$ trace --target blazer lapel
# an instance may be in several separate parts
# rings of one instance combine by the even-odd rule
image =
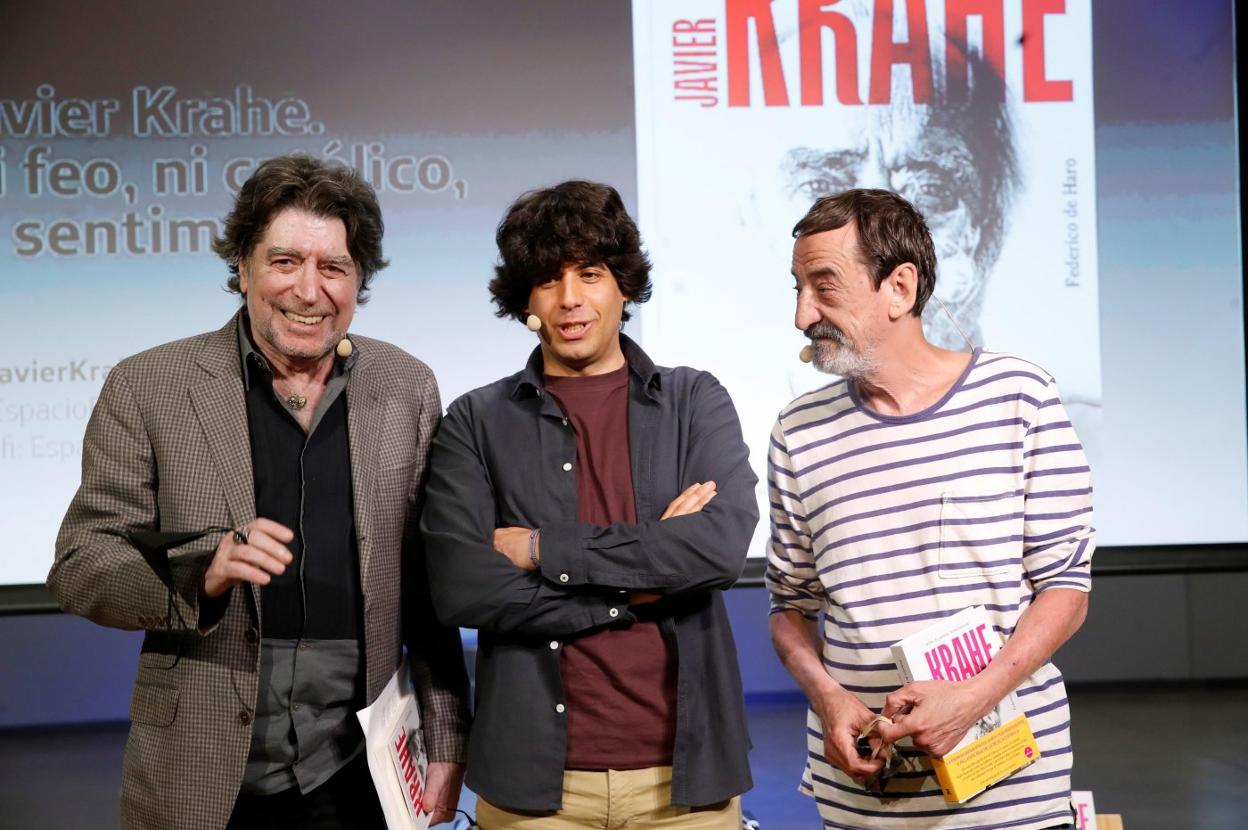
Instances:
[[[217,332],[207,341],[197,361],[205,373],[201,381],[189,390],[191,401],[216,465],[215,472],[223,487],[232,526],[240,527],[255,519],[254,482],[244,390],[242,383],[237,327],[240,318],[236,315],[227,326]],[[253,595],[259,590],[253,586]]]
[[[383,417],[382,388],[367,369],[368,357],[362,349],[350,374],[347,385],[348,431],[350,445],[353,503],[360,563],[361,586],[366,593],[368,589],[367,578],[369,561],[372,550],[372,513],[368,508],[381,445],[381,432]]]

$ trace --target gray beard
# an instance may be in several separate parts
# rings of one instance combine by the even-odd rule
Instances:
[[[877,368],[877,363],[872,354],[857,351],[849,343],[843,332],[828,323],[817,323],[807,329],[806,334],[811,339],[812,363],[818,371],[855,380],[863,379],[873,375]]]
[[[830,347],[815,343],[812,363],[819,371],[855,380],[864,379],[874,374],[877,362],[868,354],[862,354],[845,345]]]

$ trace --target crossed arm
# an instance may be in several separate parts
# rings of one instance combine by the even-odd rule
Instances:
[[[458,401],[447,414],[434,441],[422,525],[427,548],[434,601],[440,618],[446,623],[523,636],[566,637],[613,622],[629,621],[628,605],[655,595],[668,596],[729,587],[739,575],[757,516],[753,493],[754,478],[731,400],[718,384],[708,384],[694,413],[694,427],[683,459],[685,474],[697,480],[668,506],[662,517],[601,527],[568,520],[542,524],[536,567],[529,554],[529,528],[496,526],[496,504],[505,498],[523,502],[528,493],[496,493],[488,460],[484,458],[469,405]]]
[[[540,566],[540,530],[520,527],[505,527],[494,530],[493,543],[495,550],[505,557],[515,566],[523,570],[536,571]],[[706,506],[715,495],[717,486],[713,481],[692,484],[671,502],[660,516],[660,520],[696,513]],[[629,605],[643,604],[658,600],[661,595],[648,591],[631,591]]]

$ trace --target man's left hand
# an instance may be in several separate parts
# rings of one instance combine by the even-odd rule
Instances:
[[[536,570],[537,566],[530,557],[529,540],[531,529],[519,527],[505,527],[494,530],[493,543],[495,550],[507,558],[514,565],[522,570],[531,571]]]
[[[998,702],[987,700],[973,680],[959,682],[941,681],[922,681],[910,683],[887,696],[882,715],[894,719],[893,725],[881,723],[876,731],[885,744],[892,744],[907,736],[911,736],[916,747],[935,757],[941,757],[951,751],[973,725]]]
[[[428,812],[432,813],[431,826],[450,821],[454,818],[463,780],[464,768],[462,764],[446,762],[430,762],[427,768],[426,781],[425,805]]]

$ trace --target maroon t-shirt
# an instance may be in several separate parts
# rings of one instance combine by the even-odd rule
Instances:
[[[634,769],[671,765],[675,732],[676,660],[655,622],[637,622],[629,626],[611,628],[566,643],[562,649],[561,671],[567,711],[567,747],[565,768],[583,770]],[[545,389],[555,396],[576,434],[578,520],[600,526],[637,522],[631,474],[628,427],[629,370],[627,366],[606,374],[580,377],[544,377]]]

